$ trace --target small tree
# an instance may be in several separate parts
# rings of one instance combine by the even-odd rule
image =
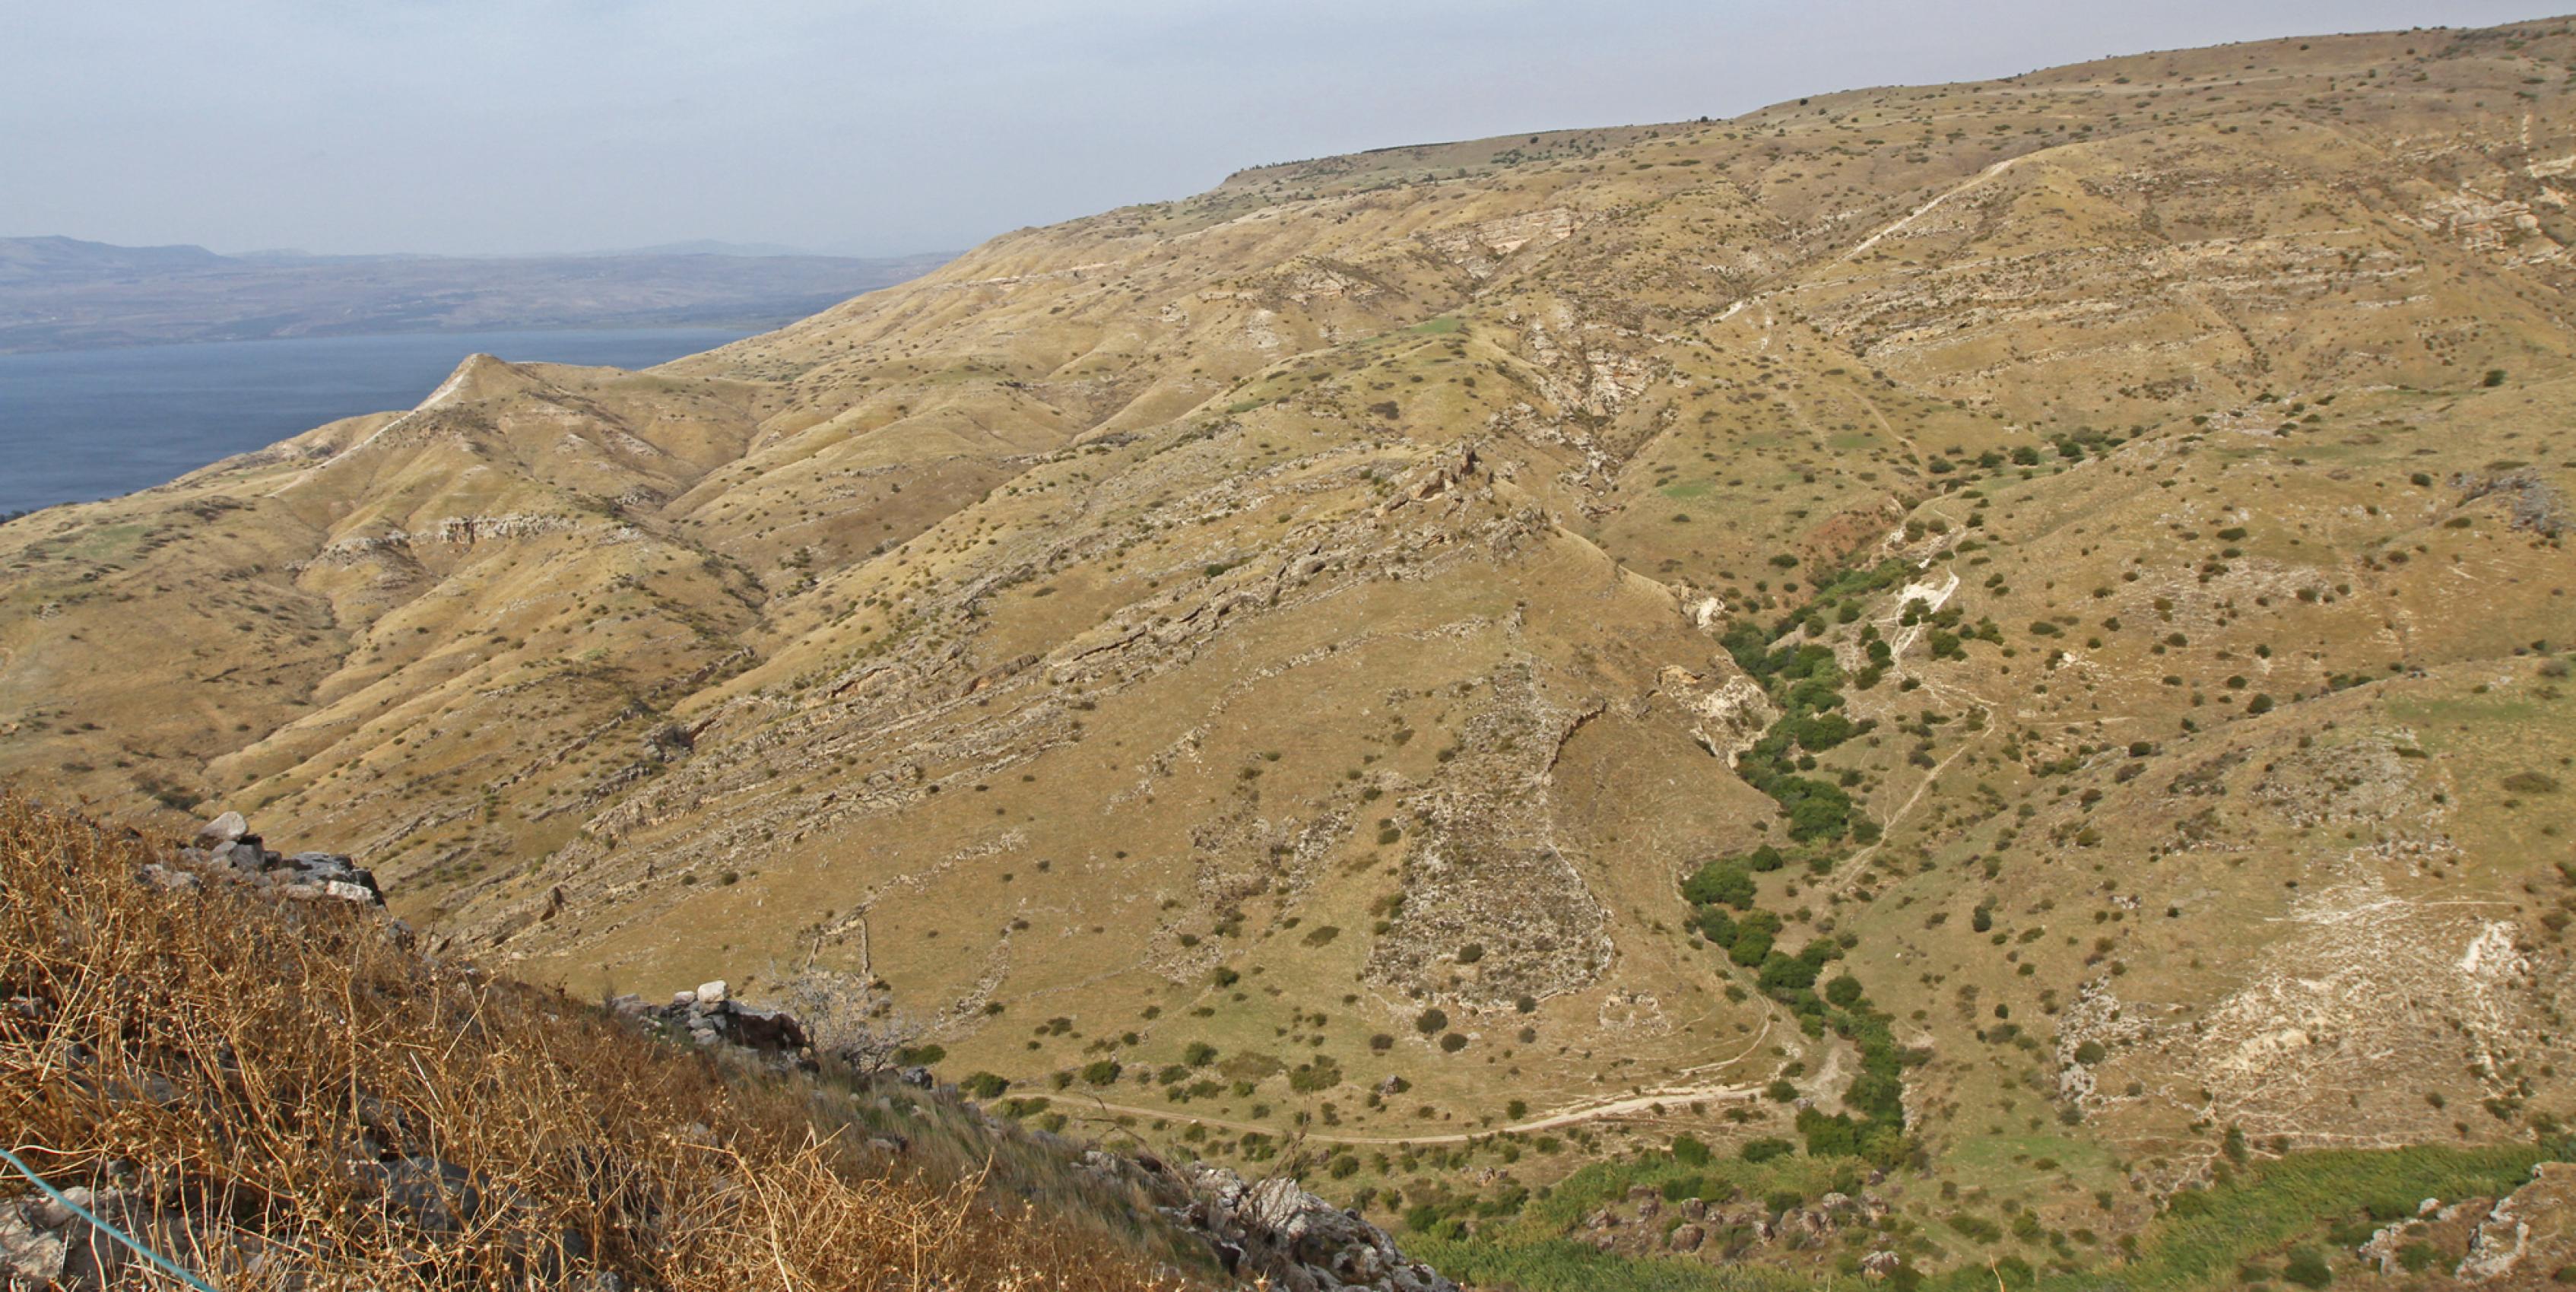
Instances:
[[[803,1024],[815,1050],[832,1056],[862,1075],[876,1075],[903,1062],[897,1056],[918,1052],[927,1027],[894,1007],[890,998],[860,976],[810,968],[785,981],[775,993],[776,1004]]]

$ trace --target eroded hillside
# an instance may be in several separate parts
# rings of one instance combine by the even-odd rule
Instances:
[[[131,497],[0,526],[0,766],[128,807],[237,805],[363,856],[400,910],[463,952],[585,990],[839,979],[1043,1116],[1240,1159],[1291,1151],[1360,1203],[1507,1244],[1582,1230],[1600,1250],[1932,1270],[2120,1262],[2180,1190],[2307,1150],[2524,1144],[2576,1108],[2563,1079],[2569,722],[2570,260],[2576,37],[2560,23],[2255,44],[2117,59],[1988,83],[1823,95],[1726,121],[1537,135],[1258,168],[1199,197],[1006,236],[919,281],[645,375],[474,359],[415,410],[342,422]],[[1680,1190],[1700,1216],[1589,1213],[1620,1181],[1573,1168],[1683,1133],[1735,1163]],[[1876,1200],[1806,1222],[1723,1220],[1726,1197],[1827,1190]]]

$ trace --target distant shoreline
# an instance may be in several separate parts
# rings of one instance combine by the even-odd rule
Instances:
[[[13,469],[0,477],[0,515],[113,498],[167,482],[233,454],[256,450],[340,418],[414,408],[472,352],[492,353],[510,361],[645,369],[730,343],[754,332],[741,323],[717,325],[473,329],[230,339],[0,353],[0,455]]]

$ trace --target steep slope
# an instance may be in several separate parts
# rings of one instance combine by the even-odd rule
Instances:
[[[1692,1244],[1821,1269],[1877,1250],[1922,1268],[2113,1261],[2173,1198],[2261,1152],[2521,1141],[2573,1112],[2554,997],[2565,980],[2566,553],[2570,347],[2564,176],[2576,154],[2576,37],[2551,24],[2315,39],[2123,58],[1975,85],[1830,94],[1720,122],[1513,137],[1247,170],[1204,196],[1006,236],[926,278],[646,375],[472,361],[416,411],[342,423],[138,496],[0,526],[0,764],[126,802],[261,804],[365,854],[403,911],[473,952],[582,989],[835,979],[1024,1095],[1021,1111],[1261,1161],[1290,1136],[1358,1201],[1502,1235],[1534,1185],[1560,1184],[1556,1216],[1606,1177],[1567,1172],[1636,1142],[1803,1143],[1728,1187],[1818,1194],[1848,1167],[1915,1165],[1843,1250],[1694,1223]]]

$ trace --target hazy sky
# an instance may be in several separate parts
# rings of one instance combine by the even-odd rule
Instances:
[[[1784,98],[1867,85],[1981,78],[2100,56],[2280,35],[2509,21],[2546,11],[2489,0],[1562,0],[999,0],[893,4],[843,0],[0,0],[0,234],[58,233],[120,243],[198,242],[222,250],[505,252],[603,248],[707,237],[874,253],[959,248],[1004,230],[1202,190],[1236,167],[1365,148],[1554,128],[1733,115]]]

